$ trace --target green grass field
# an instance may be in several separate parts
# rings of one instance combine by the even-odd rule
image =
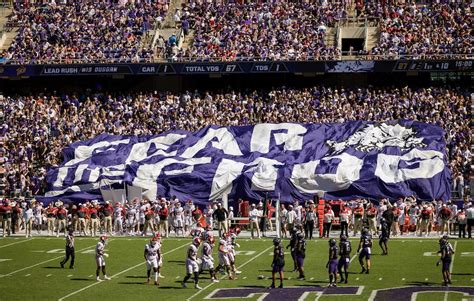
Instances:
[[[245,300],[256,300],[265,296],[260,293],[269,293],[265,288],[272,282],[267,279],[259,280],[258,275],[272,276],[270,270],[272,246],[271,239],[257,240],[239,239],[240,246],[236,264],[242,272],[236,281],[222,279],[220,283],[211,284],[208,271],[201,275],[200,284],[204,289],[200,291],[193,289],[190,282],[187,289],[181,289],[180,282],[185,274],[184,261],[187,247],[191,239],[168,239],[163,241],[164,263],[162,274],[166,277],[160,281],[160,287],[144,284],[146,277],[146,271],[143,259],[143,248],[148,239],[142,238],[110,238],[106,250],[110,256],[107,260],[107,268],[111,281],[95,282],[95,260],[94,249],[97,239],[89,238],[76,238],[76,268],[72,270],[59,268],[59,262],[63,258],[64,239],[38,237],[33,239],[15,238],[0,239],[0,300],[98,300],[142,300],[154,298],[161,300],[201,300],[216,294],[216,289],[233,288],[248,289],[232,291],[255,293]],[[390,241],[390,256],[380,256],[380,250],[376,241],[373,250],[371,275],[361,275],[357,258],[353,261],[350,267],[349,285],[340,285],[335,289],[326,289],[328,276],[325,267],[327,259],[327,240],[318,240],[308,241],[307,257],[305,263],[307,281],[296,281],[297,273],[292,273],[292,261],[289,253],[286,257],[285,287],[298,287],[298,292],[307,288],[323,291],[322,295],[316,292],[306,293],[306,300],[356,300],[367,300],[375,294],[374,290],[398,287],[417,286],[439,287],[442,281],[440,267],[435,266],[437,255],[438,245],[436,239],[394,239]],[[440,292],[422,292],[417,294],[417,300],[460,300],[474,298],[474,293],[467,296],[454,291],[456,287],[465,287],[474,292],[474,240],[451,240],[456,251],[453,267],[453,285],[447,290]],[[301,296],[293,288],[284,288],[266,296],[265,300],[298,300]],[[344,288],[349,286],[358,291],[359,295],[336,295],[345,293]],[[405,296],[400,293],[396,299],[404,300]],[[353,249],[357,249],[357,241],[353,240]],[[225,300],[241,300],[241,298],[229,298]]]

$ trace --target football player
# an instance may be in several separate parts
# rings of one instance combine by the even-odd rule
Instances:
[[[229,253],[229,248],[225,237],[221,238],[223,239],[220,239],[218,251],[219,265],[217,268],[216,272],[219,271],[225,270],[229,276],[229,280],[233,280],[235,279],[235,275],[233,275],[233,271],[231,268],[231,263]]]
[[[104,256],[108,257],[105,253],[105,247],[108,237],[104,235],[102,236],[101,236],[99,241],[96,246],[96,253],[95,251],[97,268],[96,271],[96,279],[97,281],[101,281],[100,276],[99,278],[100,271],[101,269],[104,277],[104,280],[108,280],[112,279],[108,277],[106,273],[106,265],[105,261]]]
[[[290,253],[292,257],[294,265],[294,268],[292,272],[296,272],[297,270],[297,265],[295,255],[295,248],[297,240],[297,232],[295,229],[291,229],[293,230],[290,230],[290,240],[289,245],[286,246],[286,249],[290,248]]]
[[[236,255],[235,251],[235,247],[240,247],[240,245],[236,242],[237,234],[234,229],[227,235],[227,239],[228,255],[229,259],[231,268],[234,274],[241,274],[241,271],[240,271],[236,269],[235,261]],[[238,228],[239,230],[240,232],[240,228]]]
[[[86,236],[87,236],[86,231],[86,217],[88,214],[88,208],[86,208],[85,204],[80,204],[80,207],[78,211],[77,210],[78,220],[78,228],[79,234]]]
[[[177,238],[179,234],[179,232],[181,232],[181,236],[184,237],[184,208],[182,207],[180,202],[176,202],[174,210],[174,217],[175,233]]]
[[[331,238],[328,243],[329,243],[329,258],[326,267],[328,269],[329,277],[329,286],[327,287],[336,287],[337,285],[337,275],[338,259],[337,261],[338,254],[338,250],[337,243],[335,239]]]
[[[161,246],[161,237],[159,233],[150,239],[150,243],[145,245],[144,256],[146,262],[147,270],[147,284],[151,283],[150,282],[151,269],[153,268],[154,276],[154,284],[159,286],[158,276],[160,272],[160,266],[162,265]]]
[[[214,269],[214,259],[212,255],[214,242],[214,239],[212,235],[205,235],[203,240],[204,240],[203,246],[202,249],[202,253],[201,262],[202,260],[201,272],[204,270],[209,270],[211,279],[212,283],[219,282],[219,281],[216,276],[216,273]]]
[[[271,288],[275,288],[275,284],[276,274],[279,273],[280,281],[280,283],[279,288],[283,288],[284,270],[284,251],[283,247],[279,238],[275,238],[273,241],[274,248],[272,265],[272,283],[270,287]]]
[[[190,231],[190,235],[192,238],[197,237],[201,238],[205,240],[205,231],[200,222],[198,222],[194,228]],[[211,234],[210,236],[212,236]]]
[[[350,242],[345,235],[341,235],[340,240],[339,249],[339,253],[340,257],[338,263],[338,271],[339,273],[341,278],[340,282],[348,283],[348,269],[350,262],[351,244]],[[344,269],[344,275],[342,271],[342,270]]]
[[[384,217],[380,218],[381,232],[379,236],[379,246],[381,247],[382,251],[382,255],[388,255],[388,243],[390,230],[388,224]]]
[[[194,280],[195,288],[198,289],[203,289],[198,285],[199,277],[199,265],[197,257],[199,247],[201,242],[200,238],[196,237],[194,239],[193,237],[193,242],[189,247],[187,251],[186,268],[186,275],[183,280],[182,283],[182,287],[184,288],[188,287],[186,285],[187,280],[193,275],[194,276]]]
[[[300,233],[297,234],[297,239],[295,247],[295,259],[297,264],[297,268],[299,272],[299,276],[298,280],[305,280],[304,267],[304,263],[306,247],[306,243],[304,238],[304,234],[300,232]]]
[[[447,234],[446,236],[445,234],[439,241],[440,249],[439,253],[441,254],[441,258],[437,261],[437,267],[442,261],[442,272],[444,283],[443,283],[446,287],[447,285],[452,283],[451,281],[450,266],[452,261],[452,257],[455,252],[451,244],[449,243]]]
[[[362,233],[359,244],[357,252],[359,253],[359,262],[362,268],[361,274],[366,273],[368,275],[371,267],[370,257],[371,253],[372,241],[372,236],[369,232],[367,228],[362,229]],[[366,262],[366,266],[364,266],[364,258]]]

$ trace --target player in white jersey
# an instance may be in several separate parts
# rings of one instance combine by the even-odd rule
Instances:
[[[105,247],[107,239],[108,239],[107,236],[103,235],[104,236],[101,236],[99,241],[96,246],[96,252],[95,252],[97,268],[96,271],[96,279],[97,281],[101,281],[100,276],[99,278],[100,271],[101,269],[104,277],[104,280],[110,280],[110,279],[106,274],[106,265],[104,257],[108,257],[108,256],[105,252]]]
[[[181,233],[181,234],[184,238],[184,233],[183,229],[184,225],[184,210],[180,203],[178,201],[175,205],[174,211],[174,215],[175,231],[177,237],[179,234],[180,231]]]
[[[230,262],[231,268],[234,274],[241,274],[241,271],[237,270],[235,263],[236,261],[236,255],[235,248],[240,246],[236,241],[238,233],[240,233],[240,228],[236,228],[238,232],[237,233],[235,229],[230,232],[230,233],[227,237],[227,244],[229,253],[228,254]]]
[[[135,235],[135,227],[137,223],[137,218],[136,220],[137,213],[137,209],[135,205],[133,204],[131,204],[128,209],[126,214],[127,218],[127,226],[129,231],[129,235]]]
[[[202,238],[200,239],[205,240],[206,237],[204,236],[205,232],[205,231],[200,222],[198,222],[195,227],[192,228],[190,232],[190,235],[192,238],[197,237]]]
[[[154,284],[159,286],[158,277],[162,263],[161,246],[161,237],[159,233],[150,239],[150,243],[145,245],[144,256],[146,262],[147,272],[147,284],[151,283],[150,282],[151,269],[153,268],[154,274]]]
[[[184,206],[184,232],[187,233],[190,231],[194,223],[193,221],[192,214],[193,210],[194,212],[195,207],[191,200],[189,200]]]
[[[182,285],[183,288],[186,288],[186,281],[190,279],[193,274],[194,277],[194,281],[195,287],[196,289],[200,289],[202,288],[198,285],[199,277],[199,262],[197,257],[198,253],[198,249],[200,245],[201,240],[197,237],[195,237],[194,239],[193,237],[193,242],[189,247],[187,251],[186,268],[186,275],[183,280]]]
[[[214,268],[214,259],[212,254],[213,250],[214,239],[213,236],[207,235],[208,236],[204,237],[204,241],[202,249],[202,255],[201,259],[202,263],[201,268],[201,272],[205,270],[209,270],[212,282],[218,282]]]
[[[34,220],[34,226],[39,234],[40,234],[43,222],[43,215],[44,211],[43,207],[43,203],[37,202],[33,208]]]
[[[113,216],[114,218],[114,224],[113,231],[117,234],[123,234],[123,225],[124,209],[120,203],[118,201],[115,205]]]
[[[229,276],[230,281],[235,279],[235,277],[232,272],[230,260],[229,255],[229,249],[226,242],[225,238],[222,238],[219,243],[218,254],[219,264],[216,270],[217,273],[219,271],[223,272],[225,268],[225,270]]]
[[[208,204],[205,210],[204,211],[204,215],[206,220],[206,224],[212,229],[213,229],[213,218],[214,210],[212,206],[212,204]]]

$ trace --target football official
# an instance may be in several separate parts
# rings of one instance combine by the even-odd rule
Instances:
[[[66,247],[65,245],[66,253],[66,257],[60,263],[61,268],[64,268],[64,265],[71,259],[69,267],[70,269],[74,269],[75,257],[75,246],[74,248],[75,242],[74,237],[74,233],[73,229],[69,229],[69,233],[66,237]]]

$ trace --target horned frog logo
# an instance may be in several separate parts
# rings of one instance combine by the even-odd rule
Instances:
[[[401,148],[403,151],[412,148],[421,148],[427,146],[423,142],[423,138],[416,137],[416,132],[412,129],[398,124],[394,125],[389,125],[385,123],[379,124],[369,124],[358,130],[347,139],[347,140],[339,142],[328,140],[327,144],[331,149],[331,154],[337,154],[342,152],[349,147],[355,147],[356,150],[364,152],[369,152],[373,150],[381,150],[387,146],[392,146]]]

